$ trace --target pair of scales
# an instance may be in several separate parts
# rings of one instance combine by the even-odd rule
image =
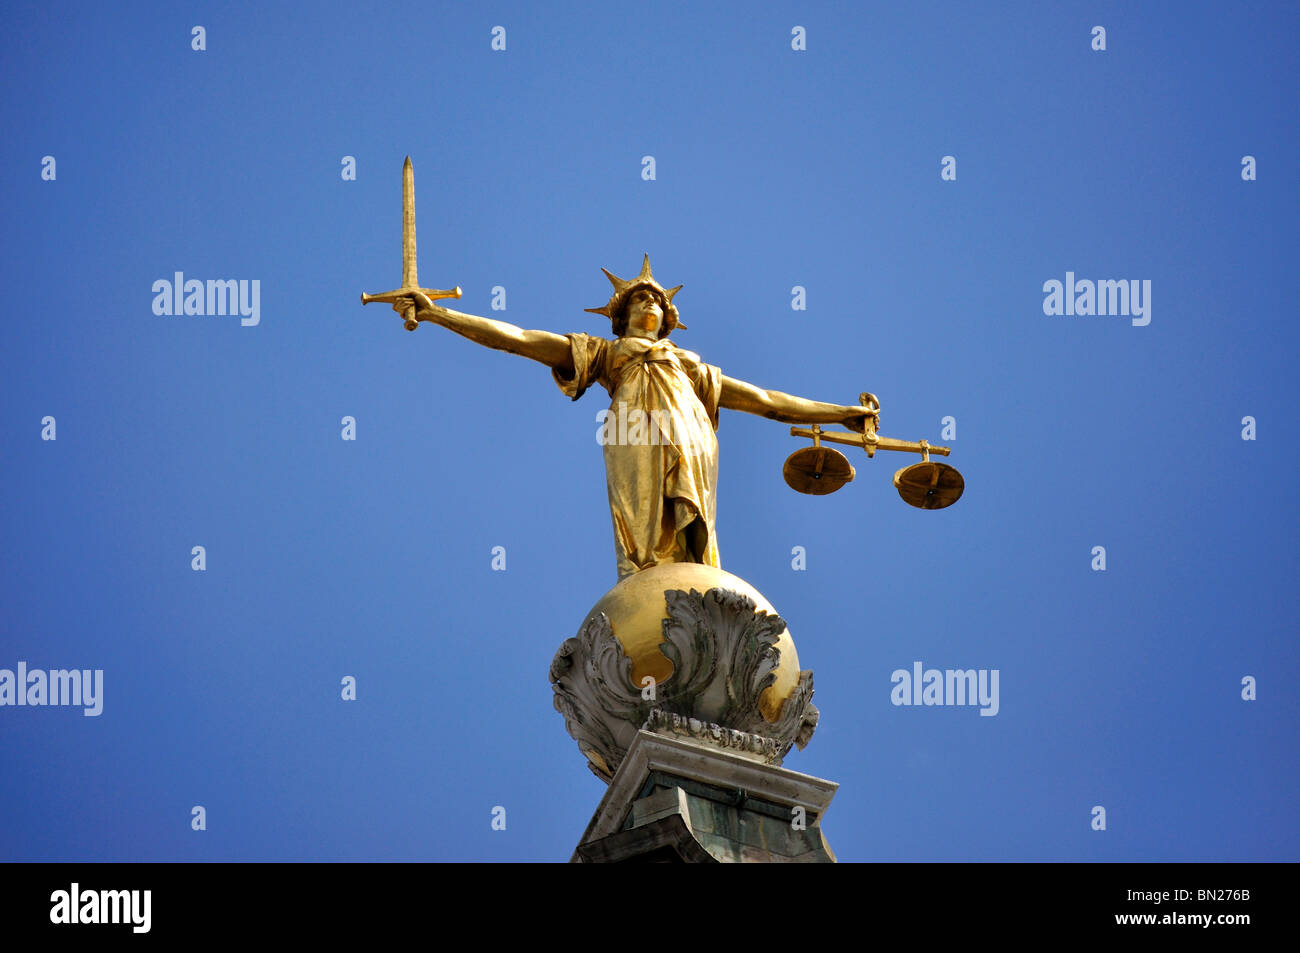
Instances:
[[[814,445],[796,451],[784,462],[783,475],[787,484],[796,491],[812,495],[824,495],[837,491],[856,477],[856,470],[842,452],[823,445],[823,441],[863,448],[871,459],[877,450],[921,453],[922,461],[900,469],[894,474],[893,483],[901,498],[908,504],[921,509],[941,509],[955,503],[964,492],[964,479],[953,466],[929,459],[931,454],[948,456],[951,451],[949,447],[932,446],[926,441],[913,442],[878,436],[880,403],[873,393],[861,393],[858,402],[870,411],[864,418],[865,429],[863,433],[823,431],[818,423],[809,428],[791,427],[791,436],[811,438]]]

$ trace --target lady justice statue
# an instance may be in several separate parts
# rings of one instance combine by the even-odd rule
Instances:
[[[668,338],[675,329],[686,329],[672,300],[682,286],[666,289],[653,277],[647,254],[637,277],[626,281],[605,270],[614,290],[605,306],[585,310],[610,318],[614,339],[580,333],[556,334],[442,308],[420,290],[392,306],[402,314],[414,304],[417,321],[432,321],[483,345],[526,357],[549,366],[560,389],[575,401],[597,382],[612,398],[602,442],[619,578],[665,563],[694,562],[720,567],[716,528],[719,408],[739,410],[790,423],[841,423],[861,432],[870,409],[819,402],[761,388],[726,375]],[[632,421],[632,426],[610,427],[615,421]]]
[[[597,776],[610,782],[638,732],[657,718],[681,727],[702,725],[776,765],[794,743],[806,744],[818,715],[811,703],[813,673],[801,670],[786,624],[754,586],[721,569],[716,531],[719,411],[724,407],[814,429],[791,431],[815,442],[786,461],[786,481],[805,492],[825,493],[852,479],[852,469],[838,452],[820,445],[822,439],[876,449],[947,453],[947,449],[890,440],[875,433],[880,407],[873,397],[856,406],[820,402],[766,389],[729,376],[669,339],[673,330],[685,328],[674,300],[682,285],[666,289],[654,278],[647,254],[637,275],[626,280],[604,270],[614,289],[604,306],[585,310],[609,318],[613,337],[523,329],[505,322],[448,309],[434,302],[462,293],[421,288],[417,279],[412,168],[408,157],[403,172],[403,288],[362,298],[363,303],[386,302],[404,317],[407,331],[431,321],[481,345],[532,359],[549,367],[560,390],[576,401],[595,383],[607,391],[612,401],[602,438],[619,582],[591,609],[577,636],[565,641],[550,668],[556,706]],[[841,423],[855,434],[820,432],[826,423]],[[807,455],[795,480],[790,465],[800,454]]]

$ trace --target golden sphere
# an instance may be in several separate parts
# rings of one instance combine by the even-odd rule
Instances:
[[[705,592],[715,588],[728,589],[754,600],[756,610],[775,615],[779,614],[759,591],[739,577],[710,565],[683,562],[658,565],[626,577],[597,602],[587,616],[588,620],[603,612],[609,619],[614,636],[632,662],[632,682],[639,687],[644,677],[651,676],[657,685],[667,682],[673,672],[673,665],[658,647],[663,641],[663,621],[668,617],[664,591],[676,590]],[[799,663],[794,643],[789,631],[784,629],[775,646],[781,652],[775,682],[759,696],[760,715],[768,722],[777,722],[783,705],[799,683]],[[707,711],[699,714],[707,719]]]

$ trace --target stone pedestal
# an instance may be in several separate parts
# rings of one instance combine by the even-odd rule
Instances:
[[[633,739],[571,861],[580,863],[673,862],[835,862],[834,856],[823,835],[820,823],[838,786],[832,782],[798,773],[773,764],[753,735],[656,711]]]

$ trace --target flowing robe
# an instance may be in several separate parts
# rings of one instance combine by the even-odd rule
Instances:
[[[574,372],[570,379],[553,370],[554,379],[564,393],[576,401],[594,383],[600,383],[612,397],[609,414],[601,431],[619,579],[660,563],[695,562],[720,567],[715,531],[718,452],[716,434],[722,374],[718,367],[704,364],[696,353],[679,348],[666,338],[652,342],[643,338],[627,337],[611,340],[575,332],[568,335]]]

